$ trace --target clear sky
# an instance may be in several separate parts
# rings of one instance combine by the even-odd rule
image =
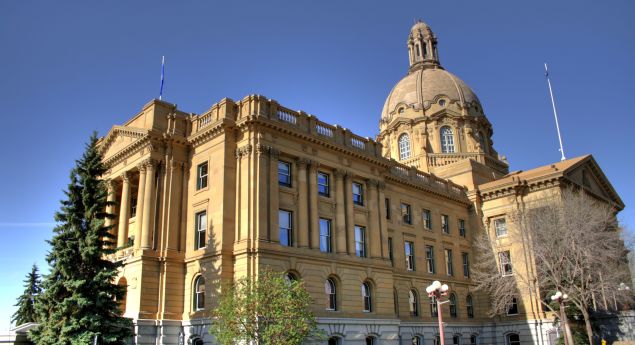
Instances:
[[[559,161],[558,143],[542,63],[549,62],[567,158],[592,153],[628,207],[619,216],[626,227],[635,223],[633,135],[635,58],[635,1],[520,1],[498,0],[476,1],[332,1],[225,1],[39,1],[0,0],[0,80],[1,122],[0,147],[3,153],[0,180],[0,330],[8,328],[16,297],[22,292],[22,280],[34,262],[43,268],[54,215],[68,180],[68,174],[93,129],[103,135],[115,124],[122,124],[150,100],[158,96],[161,56],[166,55],[166,81],[163,98],[187,112],[201,113],[223,97],[238,99],[255,92],[277,100],[283,105],[314,114],[326,122],[339,124],[365,136],[375,137],[382,105],[392,86],[405,75],[408,66],[406,38],[415,18],[423,18],[438,36],[441,64],[474,88],[494,129],[494,147],[509,159],[511,170],[526,169]]]

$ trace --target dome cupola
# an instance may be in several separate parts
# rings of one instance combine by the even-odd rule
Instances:
[[[380,123],[380,132],[377,138],[383,145],[384,156],[425,171],[439,172],[446,166],[467,159],[489,166],[499,173],[507,172],[507,164],[500,160],[491,140],[493,128],[485,116],[479,100],[474,91],[460,78],[444,69],[440,63],[436,36],[428,25],[422,21],[418,21],[412,26],[407,39],[409,66],[407,74],[391,90],[383,106]]]

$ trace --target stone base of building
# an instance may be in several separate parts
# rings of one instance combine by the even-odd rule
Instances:
[[[404,322],[397,319],[328,318],[318,318],[318,326],[329,337],[338,337],[341,345],[366,345],[366,337],[375,337],[376,344],[387,345],[412,345],[412,339],[416,336],[423,340],[422,345],[435,345],[434,338],[438,333],[438,324],[433,322]],[[506,336],[511,333],[519,334],[522,344],[555,345],[555,335],[556,329],[550,320],[530,320],[526,321],[475,324],[467,323],[453,323],[444,327],[445,344],[452,345],[456,335],[461,345],[470,345],[471,336],[476,335],[477,345],[506,345]],[[213,345],[217,344],[209,333],[211,319],[198,319],[185,321],[167,320],[145,320],[141,319],[135,321],[135,336],[131,344],[142,345],[181,345],[179,339],[183,339],[182,345]],[[305,345],[325,345],[327,340],[309,340]]]

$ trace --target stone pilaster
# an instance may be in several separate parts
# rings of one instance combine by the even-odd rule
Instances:
[[[320,246],[319,242],[320,238],[319,229],[319,218],[318,199],[317,170],[319,166],[319,163],[313,161],[309,168],[309,207],[310,241],[310,247],[319,250]]]
[[[269,240],[275,242],[279,242],[278,212],[279,210],[279,193],[278,170],[279,151],[274,148],[270,148],[270,160],[269,183],[270,192],[269,207],[270,217],[269,215],[270,229]]]
[[[380,235],[379,212],[380,204],[379,204],[377,188],[379,183],[375,180],[367,180],[366,184],[368,192],[367,206],[368,208],[368,234],[369,240],[367,246],[369,249],[369,258],[381,258],[381,240]]]
[[[378,181],[378,190],[379,194],[378,198],[379,206],[378,214],[379,216],[380,234],[381,244],[380,242],[381,254],[382,258],[389,261],[388,242],[388,234],[387,215],[385,205],[385,183],[382,181]]]
[[[117,247],[120,248],[126,244],[127,240],[127,236],[129,220],[130,204],[130,179],[129,172],[125,172],[121,174],[122,184],[122,190],[120,206],[119,215],[118,231],[117,240]]]
[[[308,213],[308,194],[307,171],[308,160],[301,158],[297,160],[298,174],[298,210],[297,243],[298,247],[307,248],[309,244]]]
[[[352,190],[352,174],[348,173],[344,178],[345,213],[346,225],[347,248],[348,253],[355,254],[355,239],[354,235],[355,229],[354,208]]]
[[[336,253],[347,254],[348,252],[347,246],[346,225],[345,211],[344,178],[346,172],[342,170],[337,170],[334,172],[335,180],[335,200],[336,204],[335,223]]]

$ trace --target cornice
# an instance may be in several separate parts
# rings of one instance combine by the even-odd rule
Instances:
[[[217,137],[235,125],[235,121],[227,118],[223,118],[210,124],[208,124],[200,131],[196,133],[192,134],[187,138],[187,142],[195,148]]]
[[[150,146],[151,142],[151,136],[148,132],[146,135],[142,137],[138,140],[133,142],[116,153],[104,161],[106,166],[111,167],[117,164],[139,151],[146,147]]]

